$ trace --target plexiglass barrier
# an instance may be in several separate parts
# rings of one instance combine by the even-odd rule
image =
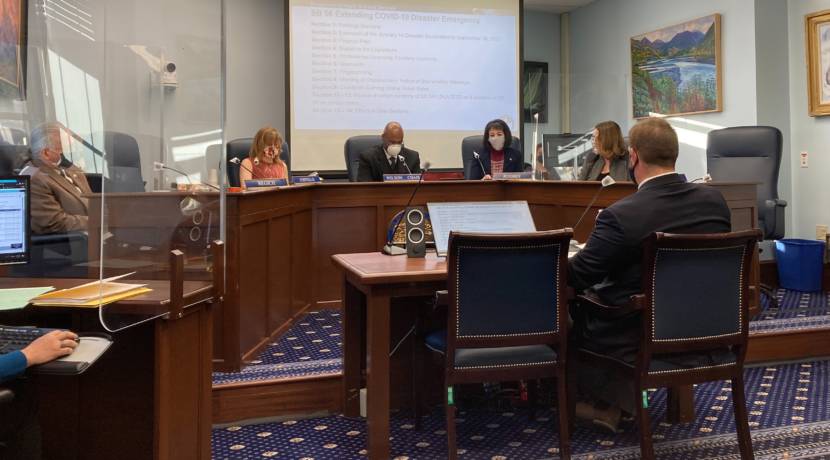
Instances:
[[[99,304],[103,328],[115,331],[168,313],[171,278],[184,283],[184,297],[211,287],[213,258],[210,243],[221,238],[222,140],[222,8],[220,0],[161,1],[97,0],[74,2],[37,0],[29,2],[27,11],[11,12],[27,29],[14,49],[4,45],[0,73],[0,149],[3,174],[29,174],[31,183],[31,255],[29,264],[6,267],[8,276],[42,278],[44,285],[69,286],[118,277],[114,282],[137,285],[134,289],[101,283],[94,285],[98,292],[86,301]],[[181,252],[184,264],[180,279],[171,272],[170,261],[173,250]]]

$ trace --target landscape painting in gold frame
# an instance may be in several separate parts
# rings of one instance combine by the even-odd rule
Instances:
[[[810,14],[805,17],[807,58],[808,68],[808,82],[809,116],[823,116],[830,115],[830,9]]]

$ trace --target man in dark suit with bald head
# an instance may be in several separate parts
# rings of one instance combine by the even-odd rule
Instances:
[[[358,176],[358,182],[383,181],[383,174],[417,174],[421,172],[419,156],[418,152],[407,148],[403,146],[404,132],[400,124],[396,122],[389,122],[384,129],[382,136],[382,144],[373,147],[361,154],[359,159]]]

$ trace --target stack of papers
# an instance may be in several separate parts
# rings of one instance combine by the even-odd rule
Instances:
[[[0,310],[21,309],[27,306],[32,298],[33,298],[52,290],[54,289],[50,286],[44,287],[16,288],[4,289],[0,289]]]
[[[32,305],[39,306],[63,306],[86,307],[96,307],[152,291],[143,284],[137,284],[114,282],[114,280],[127,275],[92,282],[71,288],[54,291],[39,296],[31,300]]]

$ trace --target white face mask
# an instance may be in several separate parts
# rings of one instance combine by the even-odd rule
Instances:
[[[505,136],[503,135],[495,135],[497,136],[493,136],[489,137],[489,141],[494,150],[499,151],[503,149],[505,144]]]
[[[389,158],[396,158],[400,153],[402,149],[402,144],[391,144],[386,147],[386,153]]]

